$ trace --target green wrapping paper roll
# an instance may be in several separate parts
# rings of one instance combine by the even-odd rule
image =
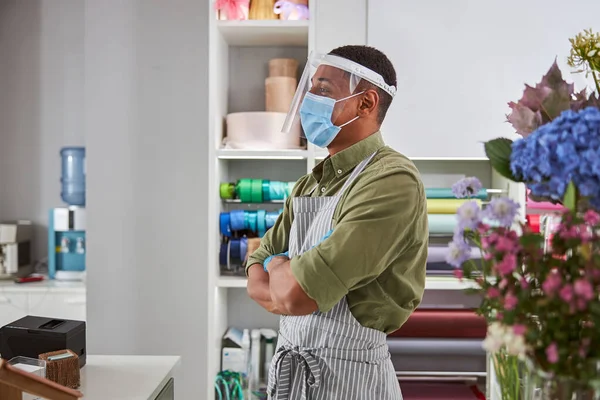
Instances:
[[[429,232],[431,234],[448,234],[450,235],[454,233],[454,230],[457,224],[457,214],[428,214]]]
[[[459,199],[427,199],[427,210],[429,214],[447,214],[456,213],[459,207],[466,202],[471,201],[476,201],[480,207],[481,205],[481,200]]]
[[[258,179],[253,179],[251,185],[251,202],[254,203],[259,203],[263,202],[263,181]]]
[[[237,184],[236,187],[236,191],[238,196],[242,202],[251,202],[252,198],[252,180],[250,179],[240,179]]]
[[[426,188],[425,190],[427,199],[456,199],[456,197],[453,193],[451,188]],[[487,189],[481,189],[477,194],[471,195],[471,199],[477,199],[484,200],[488,198]]]
[[[220,186],[220,197],[223,199],[233,199],[235,196],[235,187],[233,184],[227,183],[221,183]]]

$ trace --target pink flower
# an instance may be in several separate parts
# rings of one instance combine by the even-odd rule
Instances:
[[[505,254],[502,260],[496,266],[501,275],[508,275],[512,273],[513,273],[516,268],[517,264],[516,256],[513,254],[508,253],[510,254]]]
[[[484,234],[488,232],[490,229],[490,225],[483,223],[479,223],[477,229],[480,234]]]
[[[584,215],[584,220],[586,224],[594,226],[600,223],[600,214],[593,210],[588,210]]]
[[[484,255],[484,259],[487,261],[489,261],[493,259],[494,257],[495,256],[491,253],[487,252]]]
[[[460,269],[455,269],[454,272],[453,271],[455,277],[462,281],[462,280],[464,276],[463,271]]]
[[[551,296],[552,295],[559,289],[562,283],[562,280],[560,276],[557,272],[558,271],[553,271],[547,276],[546,280],[542,283],[542,288],[546,294]]]
[[[546,348],[545,352],[549,363],[554,364],[558,361],[559,357],[557,343],[553,342]]]
[[[498,285],[501,290],[504,290],[508,285],[508,281],[506,279],[502,279],[499,284],[500,285]]]
[[[524,335],[526,331],[526,327],[523,325],[518,324],[513,326],[513,331],[515,335]]]
[[[487,292],[487,296],[491,299],[496,298],[500,296],[500,292],[497,288],[493,287],[490,287]]]
[[[574,295],[573,287],[571,285],[567,284],[560,289],[559,294],[560,298],[565,302],[570,304],[573,299]]]
[[[518,303],[518,298],[513,294],[509,292],[505,297],[504,302],[504,308],[508,310],[511,310],[515,308]]]
[[[510,238],[505,236],[502,236],[498,238],[496,245],[496,250],[500,252],[509,253],[513,252],[515,250],[516,246],[516,245],[515,241]]]
[[[527,289],[529,287],[529,283],[526,279],[522,277],[520,280],[520,284],[523,289]]]
[[[574,284],[574,291],[577,296],[585,300],[591,300],[594,296],[594,289],[590,282],[586,280],[582,279],[578,279]]]

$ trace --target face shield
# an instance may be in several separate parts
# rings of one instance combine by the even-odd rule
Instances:
[[[311,55],[302,74],[288,114],[282,130],[283,134],[288,134],[301,125],[305,136],[308,141],[320,147],[327,147],[335,137],[342,127],[358,119],[356,98],[370,88],[360,84],[364,80],[380,88],[394,98],[396,87],[387,85],[381,75],[352,61],[335,55],[322,54],[320,55]]]

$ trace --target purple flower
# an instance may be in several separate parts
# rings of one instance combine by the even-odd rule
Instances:
[[[456,198],[469,198],[472,196],[477,195],[482,188],[482,185],[478,178],[474,177],[465,177],[455,183],[452,187],[452,191]]]
[[[507,197],[500,197],[492,199],[483,212],[484,217],[490,220],[499,222],[500,226],[508,227],[512,224],[519,213],[519,204]]]
[[[457,210],[458,227],[460,231],[461,230],[468,229],[475,230],[481,221],[481,210],[477,201],[465,201]]]
[[[455,241],[448,243],[449,251],[446,258],[447,263],[457,268],[460,268],[464,262],[470,259],[471,251],[471,247],[463,240]]]

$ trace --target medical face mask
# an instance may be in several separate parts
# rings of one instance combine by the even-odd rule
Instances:
[[[337,101],[327,97],[316,95],[310,92],[306,93],[299,111],[300,113],[301,123],[306,137],[309,142],[317,146],[324,148],[330,144],[338,134],[343,127],[358,119],[359,116],[338,127],[333,124],[332,117],[335,105],[338,102],[344,101],[365,92],[364,91],[341,99]]]

